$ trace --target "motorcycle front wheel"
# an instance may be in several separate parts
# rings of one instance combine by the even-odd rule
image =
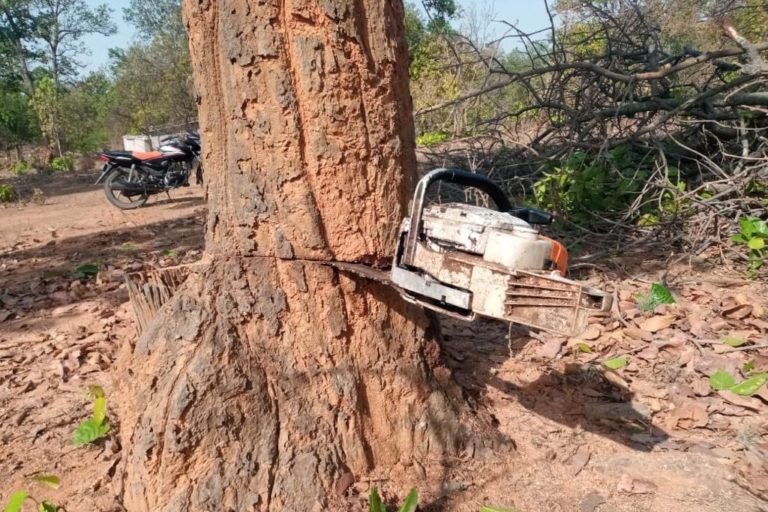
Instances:
[[[109,202],[118,208],[126,210],[140,208],[147,202],[149,195],[146,191],[138,193],[134,192],[126,193],[121,187],[129,184],[140,185],[140,179],[138,173],[134,172],[132,177],[130,169],[116,167],[104,178],[104,192]]]

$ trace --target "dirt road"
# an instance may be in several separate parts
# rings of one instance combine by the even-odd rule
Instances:
[[[767,511],[768,392],[744,398],[712,390],[707,376],[721,368],[738,376],[747,362],[758,371],[768,371],[768,352],[757,347],[768,335],[764,304],[768,293],[764,283],[746,281],[739,273],[705,265],[677,265],[667,274],[678,304],[642,312],[636,297],[658,278],[660,264],[646,261],[639,265],[621,261],[588,278],[597,284],[615,288],[618,308],[612,320],[592,326],[581,338],[568,340],[508,331],[506,326],[492,323],[468,324],[445,322],[445,357],[470,402],[491,421],[492,433],[469,443],[464,458],[450,462],[442,475],[427,475],[432,485],[420,488],[424,510],[478,511],[482,504],[513,507],[522,512]],[[93,176],[66,176],[42,186],[44,202],[0,207],[0,500],[16,490],[28,489],[33,496],[65,505],[68,511],[120,511],[118,421],[114,417],[108,438],[80,448],[71,443],[74,429],[91,414],[87,386],[103,385],[110,405],[121,399],[109,375],[117,350],[135,339],[135,329],[123,282],[123,273],[193,262],[200,258],[203,244],[204,203],[200,189],[194,186],[173,194],[173,202],[161,196],[139,211],[122,212],[108,204],[100,190],[89,184]],[[402,483],[423,478],[419,463],[403,467],[400,475],[358,475],[349,492],[350,507],[364,506],[370,482],[374,479],[390,499],[407,493]],[[29,477],[42,473],[61,476],[61,487],[56,491],[30,482]],[[743,338],[747,350],[733,351],[718,341],[726,334]],[[619,355],[628,356],[628,366],[610,372],[600,362]],[[94,263],[100,269],[96,276],[76,275],[78,266]]]

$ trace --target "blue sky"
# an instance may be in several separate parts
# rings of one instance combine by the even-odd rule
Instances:
[[[474,9],[478,11],[489,10],[495,14],[495,18],[517,24],[520,29],[529,32],[543,28],[549,24],[543,0],[458,0],[465,10]],[[85,72],[95,70],[107,64],[109,48],[127,46],[135,36],[133,27],[125,22],[122,17],[122,9],[128,6],[130,0],[85,0],[90,5],[98,5],[102,3],[107,3],[113,11],[113,18],[117,26],[117,31],[112,35],[108,37],[97,35],[89,36],[84,39],[84,44],[90,51],[90,55],[84,55],[79,59],[85,65]],[[488,28],[490,33],[499,36],[504,32],[505,26],[493,22]]]
[[[113,20],[118,30],[112,35],[108,37],[99,35],[87,36],[83,41],[86,48],[90,51],[90,55],[84,55],[79,58],[80,62],[86,65],[85,70],[88,71],[95,70],[108,63],[108,49],[118,47],[126,47],[130,43],[134,36],[134,32],[133,27],[125,22],[122,17],[122,10],[129,5],[130,0],[86,0],[87,4],[94,6],[106,3],[113,10]]]

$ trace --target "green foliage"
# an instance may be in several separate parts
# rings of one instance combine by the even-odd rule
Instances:
[[[110,137],[108,126],[114,113],[116,100],[111,80],[103,73],[97,72],[90,75],[60,93],[60,125],[59,130],[66,148],[71,151],[86,152],[98,150],[108,144]]]
[[[734,377],[730,374],[721,369],[717,369],[709,378],[710,386],[715,390],[726,390],[733,387],[736,383]]]
[[[51,162],[50,167],[52,171],[57,172],[69,172],[73,171],[75,166],[74,159],[71,155],[63,155],[65,156],[54,157]]]
[[[12,185],[4,184],[0,184],[0,203],[3,203],[15,201],[18,197],[17,193],[15,189]]]
[[[729,389],[730,391],[737,394],[742,395],[750,396],[757,392],[768,380],[768,373],[762,373],[752,376]]]
[[[743,338],[738,337],[734,336],[725,336],[721,338],[722,343],[732,347],[738,347],[745,344],[748,341]]]
[[[11,169],[11,173],[16,176],[23,176],[29,173],[32,169],[32,164],[27,161],[23,160],[15,163],[14,164]]]
[[[758,271],[764,264],[766,242],[768,239],[768,223],[758,218],[742,218],[740,221],[740,231],[730,239],[738,244],[746,246],[748,250],[748,274],[752,277],[756,277]]]
[[[623,367],[627,366],[628,362],[627,358],[624,356],[613,358],[602,362],[606,367],[614,370],[623,368]]]
[[[577,223],[583,223],[591,220],[593,212],[606,213],[623,211],[628,208],[640,192],[648,175],[646,171],[639,169],[634,156],[622,145],[611,150],[604,156],[595,157],[583,152],[576,152],[567,160],[561,162],[545,173],[534,185],[533,189],[538,205],[543,208],[557,212]]]
[[[14,493],[11,497],[8,503],[4,509],[4,512],[18,512],[22,510],[22,505],[29,495],[27,491],[22,490]]]
[[[662,304],[672,304],[676,302],[669,289],[660,283],[653,283],[648,294],[643,295],[641,294],[636,296],[638,308],[643,311],[650,311]]]
[[[89,395],[94,399],[94,407],[92,417],[80,424],[77,428],[74,434],[73,439],[74,444],[80,446],[91,443],[106,436],[110,429],[110,425],[106,420],[106,398],[103,389],[99,386],[89,386]]]
[[[432,147],[438,145],[447,141],[449,137],[447,133],[441,132],[429,132],[421,135],[416,138],[416,142],[417,146],[424,147]]]
[[[724,370],[718,369],[710,377],[710,386],[716,390],[726,390],[739,395],[750,396],[756,393],[768,380],[768,373],[761,373],[753,375],[740,383],[736,383],[734,377]]]
[[[81,423],[77,428],[74,434],[73,439],[74,444],[80,446],[91,443],[106,436],[110,429],[109,423],[98,423],[95,419],[91,418]]]
[[[43,134],[47,137],[49,141],[58,140],[59,114],[59,97],[57,88],[53,80],[48,77],[44,77],[38,84],[32,99],[32,104],[37,115]]]
[[[592,349],[588,344],[584,343],[579,343],[578,346],[579,351],[583,353],[593,353]]]
[[[84,264],[77,267],[73,273],[73,277],[76,279],[83,279],[88,278],[94,276],[98,274],[99,268],[98,264],[93,263]]]
[[[53,489],[58,489],[60,486],[60,478],[55,475],[48,475],[43,474],[37,475],[32,477],[31,480],[38,483],[45,485]]]
[[[4,509],[4,512],[20,512],[25,501],[30,497],[28,492],[24,490],[18,491],[12,495],[8,503]],[[61,509],[56,505],[48,501],[43,501],[38,504],[38,512],[57,512]],[[59,478],[55,477],[51,477],[54,478]]]
[[[387,512],[386,507],[383,503],[379,495],[377,487],[373,486],[370,491],[369,496],[369,512]]]
[[[74,160],[72,156],[68,155],[63,155],[65,156],[54,157],[50,164],[50,169],[55,172],[70,172],[74,170]]]
[[[382,502],[377,489],[374,485],[371,489],[369,496],[369,512],[387,512],[387,508]],[[416,489],[414,487],[409,493],[399,510],[399,512],[414,512],[418,505],[418,494]]]
[[[405,35],[409,51],[409,55],[413,55],[426,35],[425,23],[421,14],[413,3],[407,2],[404,7],[405,12],[404,13]]]
[[[20,512],[25,501],[29,498],[37,501],[30,497],[29,492],[25,490],[21,490],[14,493],[11,497],[8,503],[4,509],[4,512]],[[34,482],[44,485],[53,489],[58,489],[60,486],[60,478],[55,475],[44,475],[40,474],[29,478]],[[58,512],[60,507],[48,501],[43,501],[38,503],[38,512]]]
[[[369,496],[369,512],[387,512],[387,508],[381,499],[376,486],[373,486],[370,491]],[[415,512],[418,507],[418,491],[414,488],[412,488],[399,509],[399,512]],[[480,512],[518,512],[518,510],[514,508],[502,508],[484,505],[480,508]]]
[[[0,93],[0,142],[10,147],[18,147],[23,144],[36,140],[39,135],[39,129],[35,113],[31,107],[28,97],[24,94],[20,92],[8,92],[4,91]]]

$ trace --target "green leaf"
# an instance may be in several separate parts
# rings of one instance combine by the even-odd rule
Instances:
[[[741,218],[740,221],[740,229],[741,233],[744,237],[749,238],[754,234],[755,230],[755,219]]]
[[[653,283],[651,287],[650,294],[652,300],[658,304],[672,304],[676,302],[669,289],[660,283]]]
[[[103,423],[106,416],[106,399],[103,395],[94,400],[94,408],[92,418],[96,423],[101,424]]]
[[[748,341],[739,337],[731,336],[725,336],[721,338],[721,342],[732,347],[738,347],[746,343]]]
[[[755,362],[756,361],[752,360],[748,362],[747,362],[742,366],[742,370],[744,373],[748,373],[752,371],[755,367]]]
[[[755,237],[750,239],[749,240],[747,244],[750,249],[755,250],[760,250],[764,248],[765,248],[765,240],[762,238]]]
[[[753,220],[753,229],[755,233],[768,237],[768,222],[761,220]]]
[[[52,503],[47,501],[43,501],[39,506],[39,512],[58,512],[60,508],[56,505]]]
[[[718,390],[727,390],[731,388],[735,385],[735,381],[733,376],[727,372],[721,369],[717,369],[709,378],[711,389]]]
[[[31,477],[31,480],[41,484],[45,485],[54,489],[58,489],[60,486],[60,478],[55,475],[48,475],[42,474]]]
[[[403,504],[399,510],[399,512],[414,512],[418,506],[418,495],[417,491],[414,487],[409,493],[406,498]]]
[[[105,436],[109,432],[110,428],[109,423],[99,423],[92,418],[85,421],[78,426],[74,434],[73,439],[74,444],[81,446],[95,441]]]
[[[379,495],[378,490],[374,485],[371,489],[369,496],[369,512],[387,512],[386,508],[383,504]]]
[[[731,240],[738,243],[747,244],[748,240],[744,235],[740,234],[736,234],[731,237]]]
[[[22,506],[24,502],[28,496],[28,491],[18,491],[12,495],[9,501],[4,510],[4,512],[17,512],[21,511]]]
[[[82,278],[93,276],[97,274],[99,269],[98,265],[92,263],[88,263],[90,264],[85,264],[80,266],[76,268],[73,274],[75,278],[81,279]]]
[[[593,351],[590,346],[585,343],[579,343],[578,346],[579,351],[583,353],[593,353]]]
[[[741,395],[751,396],[756,392],[768,381],[768,373],[762,373],[753,376],[742,382],[730,388],[729,391]]]
[[[607,367],[614,370],[622,368],[627,366],[628,362],[626,356],[622,356],[603,361],[603,364]]]

